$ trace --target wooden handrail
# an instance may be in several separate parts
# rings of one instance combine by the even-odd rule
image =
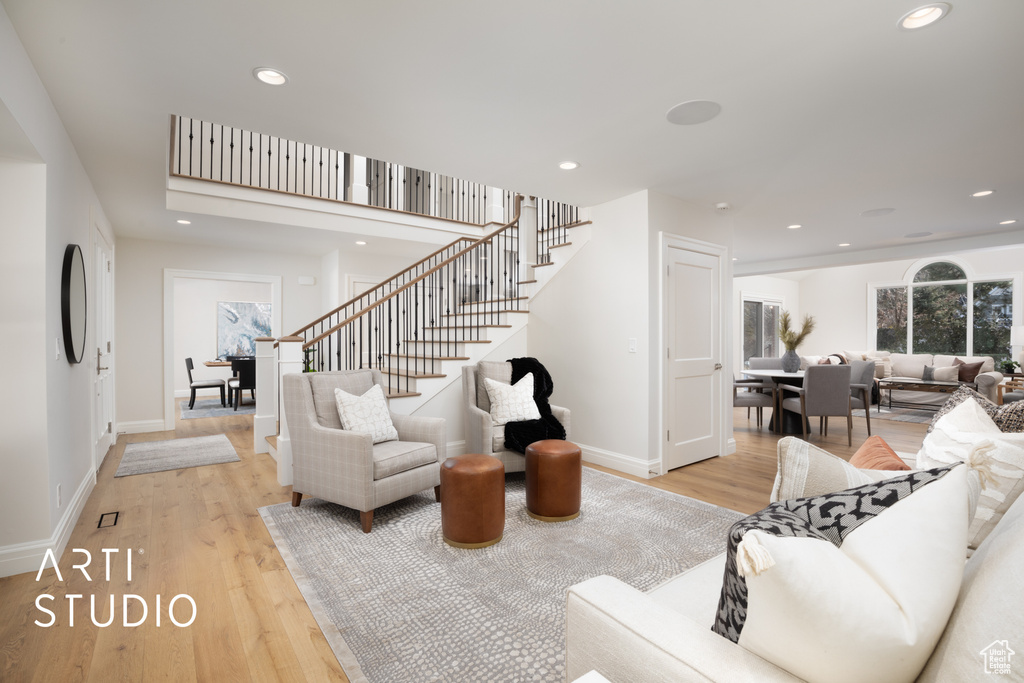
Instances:
[[[442,247],[419,261],[392,276],[341,305],[295,332],[290,336],[301,336],[307,330],[315,326],[350,305],[355,303],[369,292],[380,288],[392,281],[413,270],[444,251],[463,241],[468,241],[472,242],[472,238],[463,236]]]
[[[477,247],[487,242],[518,223],[520,216],[523,196],[517,194],[515,198],[515,215],[513,219],[497,230],[481,238],[461,251],[438,264],[411,281],[336,325],[303,345],[303,351],[311,347],[369,311],[377,307],[459,258],[470,252]]]

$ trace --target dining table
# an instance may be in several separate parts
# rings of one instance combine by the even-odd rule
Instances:
[[[775,393],[775,402],[769,427],[772,432],[783,434],[804,434],[803,428],[800,423],[800,415],[796,412],[781,409],[782,397],[783,392],[780,386]],[[802,386],[805,373],[801,369],[794,372],[787,372],[780,369],[743,369],[743,375],[747,378],[769,380],[778,385],[787,385]]]

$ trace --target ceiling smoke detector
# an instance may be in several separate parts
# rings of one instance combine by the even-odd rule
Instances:
[[[723,213],[727,212],[731,209],[731,205],[726,202],[720,202],[715,204],[715,211],[718,213]]]

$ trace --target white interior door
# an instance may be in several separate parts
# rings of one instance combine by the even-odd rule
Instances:
[[[665,400],[666,447],[663,456],[663,472],[720,454],[721,391],[720,387],[721,355],[721,312],[720,260],[718,256],[668,245],[666,249],[665,301],[664,322],[666,355]]]
[[[114,390],[113,375],[113,289],[112,250],[99,231],[95,231],[95,261],[93,295],[96,350],[93,359],[95,363],[93,416],[94,414],[94,472],[98,469],[113,441],[113,394]]]

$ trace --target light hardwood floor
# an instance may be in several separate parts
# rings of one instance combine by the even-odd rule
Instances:
[[[178,420],[174,431],[120,437],[98,472],[98,483],[86,505],[61,562],[63,582],[49,569],[37,583],[34,572],[0,579],[0,681],[347,681],[271,540],[256,509],[290,499],[290,489],[276,483],[276,465],[269,455],[253,453],[251,415],[216,419]],[[743,409],[734,411],[737,454],[684,467],[654,479],[637,481],[745,512],[754,512],[766,506],[775,472],[775,436],[756,428]],[[113,477],[127,442],[198,436],[226,432],[240,455],[242,462],[120,478]],[[926,426],[877,420],[871,426],[897,450],[917,451]],[[828,438],[812,436],[812,442],[847,458],[867,436],[863,420],[855,420],[854,449],[846,446],[845,429],[835,429]],[[177,628],[167,617],[167,602],[181,592],[193,597],[199,613],[191,627]],[[139,594],[149,604],[149,615],[143,626],[122,628],[122,594]],[[89,598],[96,595],[99,621],[107,619],[110,595],[116,596],[115,625],[101,629],[90,622]],[[81,557],[70,553],[73,547],[91,551],[90,582],[69,567]],[[50,619],[34,607],[37,595],[52,594],[56,600],[42,604],[57,615],[56,625],[46,629],[33,623]],[[120,511],[116,527],[97,529],[101,513]],[[73,627],[68,624],[67,594],[80,594]],[[102,548],[116,548],[109,582],[105,576]],[[127,582],[125,556],[130,548],[133,554],[133,581]],[[154,624],[156,594],[162,595],[161,626]],[[175,609],[179,621],[189,618],[188,606],[180,601]],[[128,614],[133,621],[142,616],[137,604]]]

